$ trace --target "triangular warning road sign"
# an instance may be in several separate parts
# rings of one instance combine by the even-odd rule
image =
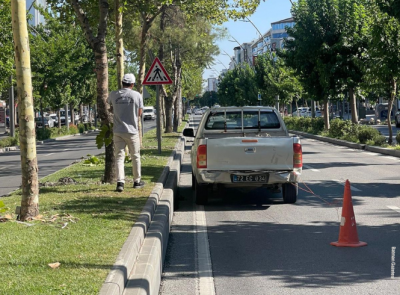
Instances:
[[[145,85],[153,85],[168,84],[172,84],[172,81],[168,75],[165,69],[158,58],[156,57],[151,66],[150,69],[146,75],[144,80],[142,84]]]

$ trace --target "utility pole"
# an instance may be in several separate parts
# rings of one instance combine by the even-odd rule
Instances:
[[[36,139],[32,91],[31,66],[29,44],[29,37],[27,28],[26,9],[26,0],[11,0],[12,21],[15,55],[17,86],[17,95],[19,112],[20,146],[22,181],[22,190],[21,207],[17,207],[16,211],[22,221],[31,219],[39,214],[39,197],[38,170],[36,150]]]

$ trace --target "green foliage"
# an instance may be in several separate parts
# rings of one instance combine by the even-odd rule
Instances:
[[[99,158],[99,157],[94,156],[90,156],[89,158],[84,160],[84,164],[87,165],[93,166],[94,165],[100,165],[104,164],[104,157]]]
[[[398,131],[396,135],[396,141],[399,145],[400,141],[400,132]]]
[[[0,201],[0,213],[3,213],[8,211],[10,209],[6,207],[3,201]]]
[[[101,126],[99,134],[96,137],[96,144],[99,150],[100,149],[103,147],[103,145],[107,146],[112,143],[113,135],[112,128],[113,128],[112,124],[108,125],[105,125],[105,124]]]
[[[294,130],[336,138],[357,143],[381,146],[386,144],[386,138],[379,133],[379,131],[372,127],[355,124],[348,120],[334,119],[331,121],[331,125],[328,131],[324,131],[324,122],[323,118],[295,117],[285,117],[284,120],[286,125],[289,130]]]
[[[5,91],[6,91],[9,86],[9,77],[13,72],[14,58],[13,41],[11,15],[11,0],[1,0],[0,3],[0,66],[0,94]]]
[[[322,132],[324,129],[324,123],[323,118],[319,117],[320,118],[300,117],[284,117],[284,121],[286,126],[289,130],[294,130],[301,131],[314,134],[318,134]]]
[[[88,103],[92,101],[96,92],[94,80],[95,75],[94,70],[94,54],[87,44],[83,33],[79,26],[69,24],[61,21],[55,10],[46,10],[40,9],[46,20],[45,24],[34,27],[30,27],[31,51],[31,59],[33,75],[34,97],[39,99],[35,99],[36,108],[39,108],[39,101],[46,108],[58,109],[67,103],[74,106],[78,105],[81,102]]]
[[[282,104],[287,104],[293,101],[294,98],[299,99],[302,94],[302,87],[293,70],[287,67],[283,59],[276,56],[274,52],[272,55],[268,53],[258,56],[255,65],[255,76],[258,87],[260,90],[263,105],[274,105],[276,96],[279,95],[279,99]]]
[[[7,137],[0,139],[0,148],[16,146],[20,145],[19,144],[19,136],[17,135],[14,137]]]
[[[256,82],[254,70],[247,64],[245,64],[236,66],[233,70],[228,71],[223,77],[219,84],[218,89],[218,98],[221,105],[226,106],[243,106],[258,105],[258,92],[259,90]]]
[[[51,132],[50,128],[40,128],[36,129],[36,139],[39,140],[43,140],[51,138]]]

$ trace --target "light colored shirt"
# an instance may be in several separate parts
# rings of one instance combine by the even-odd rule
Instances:
[[[119,90],[110,92],[110,93],[107,99],[107,102],[112,105],[114,114],[113,131],[115,133],[123,133],[138,134],[138,117],[139,109],[143,109],[143,101],[142,96],[139,92],[132,90],[128,88],[124,88]]]

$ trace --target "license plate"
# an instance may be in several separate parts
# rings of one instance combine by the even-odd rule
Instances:
[[[241,182],[260,183],[266,183],[268,180],[268,175],[264,174],[260,175],[232,175],[232,182],[239,183],[237,182]]]

